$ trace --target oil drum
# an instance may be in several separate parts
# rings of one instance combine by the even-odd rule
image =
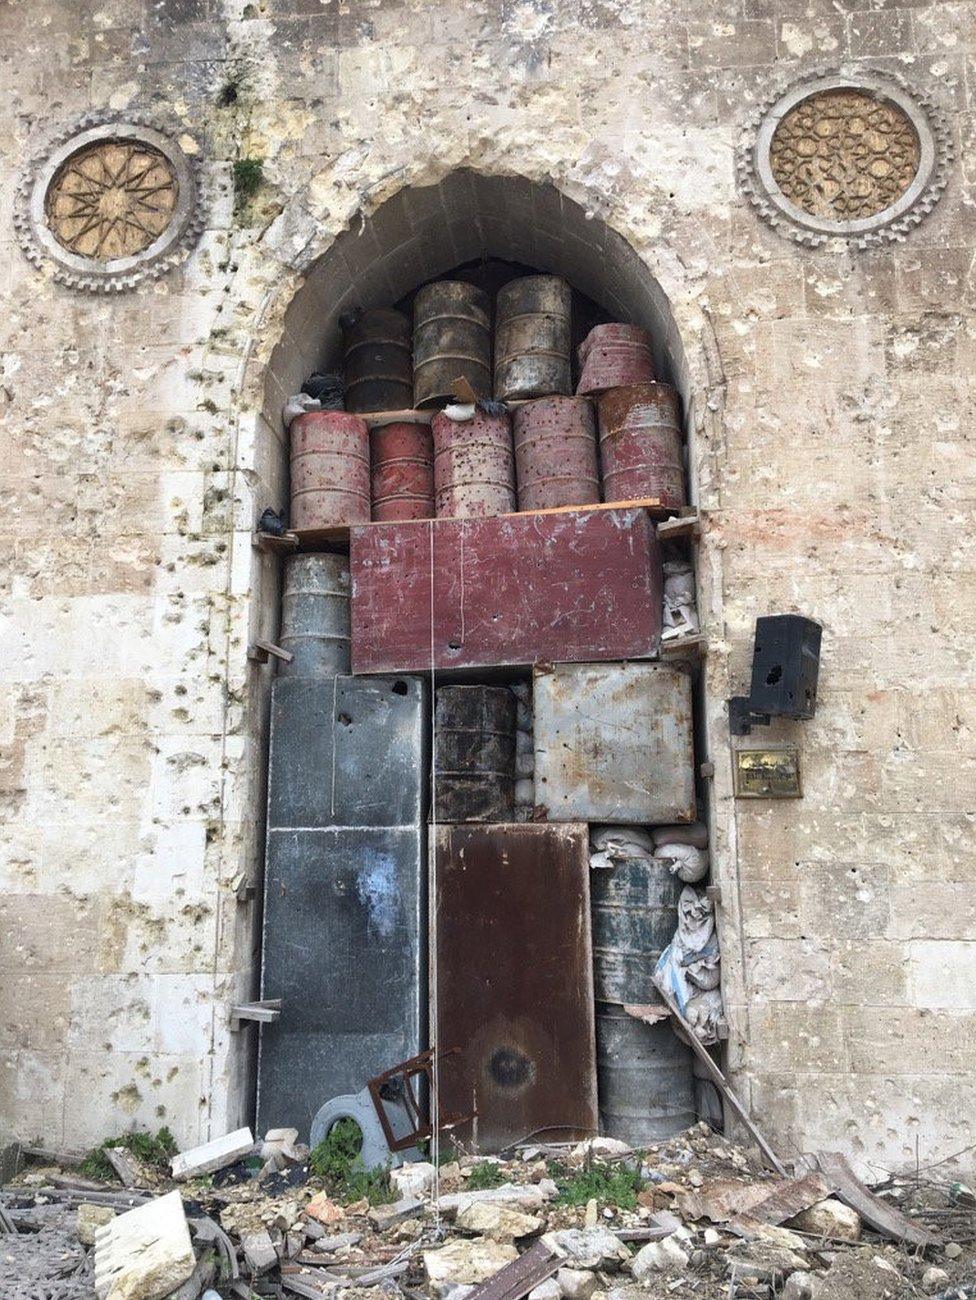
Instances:
[[[291,528],[297,531],[326,528],[370,521],[370,483],[369,438],[367,425],[359,416],[346,412],[320,411],[302,414],[294,419],[290,427],[291,449]]]
[[[423,409],[439,406],[453,400],[455,379],[465,378],[478,396],[487,396],[491,391],[490,353],[491,347],[489,298],[480,288],[464,282],[446,280],[430,283],[419,290],[414,301],[413,346],[413,406]]]
[[[591,906],[595,999],[606,1002],[647,1004],[660,1002],[652,977],[659,956],[671,941],[677,925],[678,898],[683,885],[665,866],[650,855],[639,856],[618,860],[613,868],[591,871]]]
[[[621,323],[612,323],[595,326],[588,334],[579,348],[580,376],[576,392],[580,394],[596,394],[612,388],[653,382],[655,378],[653,367],[650,333],[639,327]]]
[[[329,677],[350,672],[350,578],[348,557],[330,554],[303,554],[286,557],[284,568],[280,644],[293,655],[292,661],[279,666],[279,676],[304,677]]]
[[[411,322],[403,313],[390,309],[371,309],[362,313],[344,336],[345,362],[345,409],[354,412],[384,412],[410,409],[413,405]]]
[[[478,822],[510,822],[514,814],[515,761],[516,753],[516,698],[505,686],[462,685],[442,687],[436,693],[435,722],[435,807],[437,820],[443,823]]]
[[[434,479],[436,511],[438,517],[471,517],[501,514],[516,511],[515,471],[510,417],[506,415],[491,416],[477,409],[470,420],[457,421],[442,412],[433,417]]]
[[[505,401],[571,393],[571,316],[572,290],[566,281],[557,276],[538,275],[523,277],[509,282],[497,293],[494,358],[494,394],[496,399]]]
[[[694,1090],[691,1049],[676,1037],[667,1021],[649,1025],[630,1016],[619,1005],[598,1004],[596,1010],[597,1075],[601,1131],[638,1149],[671,1137],[690,1127],[695,1121]]]
[[[371,454],[372,516],[374,521],[408,520],[430,518],[434,516],[433,453],[432,435],[429,425],[398,421],[378,426],[374,424],[370,434]]]
[[[603,393],[598,400],[600,440],[604,498],[607,502],[655,498],[666,507],[679,508],[686,503],[684,480],[680,403],[676,390],[665,384],[650,383],[614,389]]]
[[[596,420],[591,403],[585,398],[556,396],[528,402],[515,410],[513,424],[519,510],[527,510],[598,503],[600,499],[600,481],[598,460]]]

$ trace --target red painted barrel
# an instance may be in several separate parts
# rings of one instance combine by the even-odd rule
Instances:
[[[433,454],[432,434],[428,424],[393,422],[385,425],[373,427],[370,433],[372,494],[372,517],[374,521],[408,520],[429,518],[434,516]]]
[[[639,327],[621,323],[611,323],[593,327],[578,349],[581,371],[576,394],[596,394],[612,388],[653,382],[655,378],[652,356],[650,333]]]
[[[680,402],[676,391],[667,384],[651,383],[610,390],[599,397],[598,405],[604,500],[611,501],[657,498],[665,506],[679,508],[685,504]]]
[[[510,418],[506,415],[492,417],[477,409],[472,419],[457,422],[440,412],[432,420],[434,455],[434,484],[437,516],[461,518],[498,515],[516,510],[515,471]]]
[[[599,503],[600,493],[596,421],[591,402],[585,398],[556,396],[528,402],[516,409],[514,417],[514,445],[517,476],[519,509],[526,510]]]
[[[291,423],[291,528],[300,531],[370,521],[370,471],[368,426],[358,415],[338,411],[320,411],[301,414]]]

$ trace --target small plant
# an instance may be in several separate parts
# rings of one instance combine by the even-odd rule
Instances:
[[[552,1173],[559,1192],[556,1202],[569,1205],[584,1205],[593,1198],[601,1205],[610,1205],[629,1210],[637,1209],[637,1193],[643,1185],[639,1173],[626,1165],[591,1162],[581,1170],[571,1172],[562,1168],[553,1168]]]
[[[388,1204],[396,1198],[390,1182],[388,1169],[383,1168],[367,1170],[361,1161],[362,1133],[358,1124],[349,1117],[337,1121],[310,1154],[310,1167],[312,1172],[324,1180],[331,1195],[348,1202],[365,1199],[373,1205]]]
[[[144,1165],[167,1170],[170,1158],[178,1152],[178,1145],[169,1129],[163,1126],[154,1137],[150,1132],[137,1132],[110,1139],[88,1153],[78,1169],[84,1176],[103,1181],[109,1181],[115,1177],[115,1172],[104,1152],[109,1148],[125,1148]]]
[[[234,205],[234,215],[239,218],[243,216],[260,188],[263,177],[263,160],[259,158],[246,158],[235,161],[233,165]]]
[[[489,1161],[480,1161],[474,1165],[465,1183],[466,1189],[471,1191],[488,1189],[497,1187],[503,1183],[504,1179],[500,1168],[496,1163]]]

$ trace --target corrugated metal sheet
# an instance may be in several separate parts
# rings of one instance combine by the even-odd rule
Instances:
[[[258,1129],[295,1125],[305,1137],[316,1109],[334,1095],[361,1090],[368,1078],[422,1049],[426,1022],[425,879],[426,755],[423,683],[405,678],[362,681],[341,676],[333,681],[280,679],[273,690],[263,950],[262,997],[284,999],[280,1021],[261,1027],[257,1113]]]
[[[594,1132],[597,1125],[594,1022],[589,911],[588,833],[586,826],[439,826],[436,847],[438,926],[438,1024],[440,1049],[460,1047],[460,1055],[445,1059],[441,1073],[441,1111],[477,1115],[471,1124],[455,1131],[461,1140],[490,1152],[537,1133],[553,1141]]]
[[[457,520],[413,521],[351,529],[353,673],[427,670],[433,662],[439,669],[641,658],[658,651],[661,623],[661,565],[655,530],[645,510],[630,508]]]
[[[693,821],[695,814],[691,687],[689,675],[664,664],[562,664],[537,670],[534,677],[535,803],[547,809],[549,820],[644,824]]]

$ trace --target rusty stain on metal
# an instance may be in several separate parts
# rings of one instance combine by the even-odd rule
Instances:
[[[488,396],[491,391],[491,369],[490,301],[482,290],[465,282],[445,280],[431,283],[420,289],[414,301],[413,359],[414,405],[420,408],[442,405],[452,400],[457,376],[465,378],[478,396]]]
[[[344,334],[346,410],[353,412],[376,412],[409,409],[413,403],[412,362],[412,326],[408,316],[392,309],[379,308],[365,311]]]
[[[676,390],[665,384],[651,383],[610,390],[601,395],[598,402],[601,456],[605,497],[609,500],[621,500],[644,496],[657,496],[666,507],[681,508],[686,504],[680,403]]]
[[[438,826],[436,840],[437,965],[439,980],[436,1012],[439,1041],[461,1048],[440,1070],[441,1107],[448,1112],[474,1113],[475,1120],[454,1130],[459,1141],[492,1152],[536,1135],[561,1141],[597,1131],[596,1068],[589,907],[588,828],[582,825]]]
[[[461,518],[498,515],[516,510],[515,468],[510,417],[506,414],[491,416],[477,409],[470,420],[456,421],[441,413],[434,416],[431,425],[434,453],[434,484],[437,516]]]
[[[290,428],[291,504],[290,525],[296,531],[365,522],[370,520],[370,472],[368,427],[359,416],[347,412],[321,411],[302,414],[293,420]]]
[[[516,409],[514,417],[514,440],[519,509],[525,510],[600,503],[600,478],[597,448],[596,420],[592,405],[587,399],[557,396],[529,402]]]
[[[433,444],[429,426],[399,421],[394,421],[384,425],[374,425],[370,431],[372,514],[373,521],[431,518],[434,513],[433,465]]]
[[[597,394],[612,388],[653,382],[654,378],[650,333],[639,327],[621,323],[609,323],[594,327],[585,338],[579,349],[581,371],[577,389],[577,394]]]
[[[661,561],[654,527],[643,508],[632,507],[478,519],[376,524],[351,530],[353,672],[424,671],[431,667],[455,668],[647,658],[658,652],[661,623]]]
[[[516,746],[516,699],[507,686],[459,685],[440,687],[436,693],[435,720],[435,799],[437,820],[443,822],[504,822],[513,820]]]
[[[572,291],[567,281],[555,276],[535,275],[512,280],[498,291],[496,302],[494,390],[496,399],[509,401],[571,392],[571,325]]]
[[[696,815],[693,754],[691,683],[688,674],[668,665],[623,663],[585,664],[561,663],[535,675],[533,696],[534,708],[536,804],[546,806],[551,820],[638,824],[692,822]]]

